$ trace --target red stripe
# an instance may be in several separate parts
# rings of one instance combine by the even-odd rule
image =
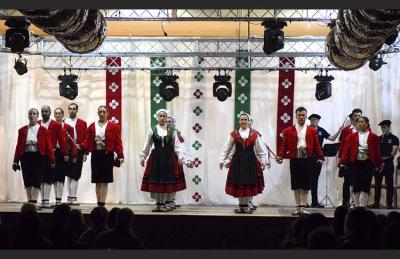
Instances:
[[[277,146],[277,150],[279,150],[282,142],[282,138],[281,134],[286,127],[293,125],[294,89],[295,83],[295,71],[292,69],[288,70],[279,70],[278,95],[277,123],[276,140]],[[280,57],[279,67],[284,67],[285,65],[293,67],[295,63],[295,57]],[[285,122],[285,121],[281,119],[285,114],[291,118]],[[286,99],[291,101],[285,103],[282,101]]]
[[[122,128],[122,81],[121,70],[117,70],[108,69],[106,72],[106,105],[109,110],[109,117],[108,119],[113,121],[119,124],[121,130]],[[107,67],[121,67],[121,57],[108,57],[106,60]],[[117,102],[118,106],[109,105],[113,102]],[[110,86],[114,86],[114,88],[110,88]]]

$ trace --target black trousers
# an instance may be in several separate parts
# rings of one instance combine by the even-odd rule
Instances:
[[[352,183],[351,171],[349,167],[348,169],[345,169],[344,174],[343,191],[343,199],[342,203],[345,204],[349,204],[350,202],[350,186],[354,185]]]
[[[379,204],[381,196],[381,192],[382,184],[383,177],[385,177],[386,189],[386,205],[391,207],[393,203],[394,187],[393,188],[394,183],[393,176],[394,172],[394,168],[393,159],[388,159],[384,161],[385,165],[384,169],[381,173],[377,172],[374,173],[375,185],[375,195],[374,197],[375,203]]]
[[[311,188],[312,204],[317,204],[318,202],[318,181],[321,171],[322,165],[316,162],[319,159],[314,157],[310,160],[312,160],[311,165],[312,170],[311,171]]]

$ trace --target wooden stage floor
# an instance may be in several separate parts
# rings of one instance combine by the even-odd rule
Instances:
[[[170,212],[154,212],[150,211],[156,206],[148,204],[114,204],[110,203],[105,206],[109,211],[114,207],[128,207],[132,209],[136,215],[166,215],[189,216],[221,216],[244,217],[242,216],[251,217],[297,217],[291,215],[292,211],[295,210],[295,207],[286,206],[258,206],[258,209],[252,214],[235,214],[233,210],[237,207],[235,206],[214,206],[192,205],[183,205],[175,210]],[[23,203],[17,202],[0,202],[0,213],[18,213]],[[318,212],[323,214],[329,218],[333,218],[335,208],[306,208],[311,213],[316,213]],[[83,203],[77,206],[71,206],[72,208],[81,210],[83,214],[90,214],[90,211],[98,204],[90,203]],[[383,214],[387,215],[392,210],[380,209],[372,209],[377,214]],[[38,213],[52,213],[52,209],[40,209]]]

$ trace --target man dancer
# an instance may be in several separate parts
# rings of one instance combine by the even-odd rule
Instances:
[[[41,108],[41,112],[42,120],[38,122],[38,124],[45,127],[49,132],[53,150],[54,150],[55,159],[55,163],[56,167],[65,162],[69,160],[67,151],[65,134],[63,134],[62,128],[60,124],[54,120],[50,119],[51,111],[49,106],[46,105]],[[55,168],[53,168],[47,164],[45,168],[41,185],[41,191],[42,201],[41,208],[51,208],[49,201],[50,194],[52,185],[55,181]]]
[[[321,164],[315,162],[319,159],[317,157],[313,157],[313,163],[311,178],[311,192],[312,200],[311,207],[316,208],[324,208],[324,206],[318,202],[318,180],[321,172],[321,168],[322,168]],[[317,136],[322,150],[324,138],[325,139],[327,139],[334,142],[339,135],[343,128],[343,126],[341,126],[335,134],[331,135],[323,128],[318,125],[321,118],[321,116],[317,114],[313,114],[308,117],[310,121],[310,126],[314,128],[317,132]]]
[[[323,164],[324,156],[318,140],[316,130],[310,126],[304,125],[307,117],[307,110],[303,107],[298,107],[295,112],[297,123],[294,125],[287,128],[283,131],[283,140],[276,160],[280,165],[283,161],[283,157],[288,157],[290,161],[291,188],[294,192],[297,209],[291,214],[294,215],[309,214],[309,212],[305,209],[311,184],[312,157],[314,156],[318,158],[316,163]]]
[[[385,177],[386,189],[386,205],[387,209],[393,209],[394,182],[393,180],[394,166],[393,161],[399,147],[399,138],[391,133],[391,120],[384,120],[378,124],[381,126],[382,134],[379,138],[380,140],[381,154],[385,165],[382,173],[376,171],[374,172],[375,186],[375,190],[374,203],[370,208],[380,208],[380,203],[382,183],[383,177]]]
[[[87,155],[82,150],[78,148],[86,138],[87,123],[83,120],[77,118],[78,109],[78,105],[75,103],[71,103],[68,107],[69,117],[64,122],[69,125],[74,129],[74,141],[78,149],[77,152],[77,158],[76,163],[70,163],[66,171],[68,194],[68,198],[67,202],[71,205],[80,205],[77,201],[77,196],[78,182],[81,176],[83,163],[87,160]]]
[[[343,128],[339,138],[340,146],[339,145],[338,157],[339,159],[338,164],[340,164],[340,160],[343,156],[343,150],[345,145],[345,141],[347,137],[353,133],[357,132],[357,124],[356,126],[357,121],[362,115],[362,110],[358,108],[352,110],[352,112],[349,116],[351,124]],[[339,172],[339,177],[344,177],[342,196],[343,196],[342,205],[347,206],[354,205],[352,191],[352,184],[351,173],[349,169],[340,169]]]
[[[56,120],[62,127],[63,132],[65,135],[67,144],[68,156],[72,159],[72,163],[76,163],[76,157],[77,151],[74,140],[74,129],[63,121],[64,115],[64,110],[60,108],[56,108],[54,111],[54,116]],[[55,173],[55,182],[54,187],[56,199],[56,205],[62,204],[61,203],[65,179],[65,172],[67,168],[67,162],[65,162],[56,164]],[[57,148],[59,145],[57,142]]]

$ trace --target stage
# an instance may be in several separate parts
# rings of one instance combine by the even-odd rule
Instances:
[[[129,207],[135,212],[135,221],[134,225],[136,234],[144,240],[147,248],[154,249],[279,249],[282,241],[286,234],[291,222],[298,217],[290,215],[295,207],[261,206],[252,214],[237,214],[233,213],[235,206],[193,206],[185,205],[172,212],[152,212],[153,205],[113,204],[107,204],[106,208],[110,210],[114,207]],[[2,223],[8,225],[16,222],[18,213],[22,203],[0,203],[0,212]],[[81,210],[85,217],[86,222],[90,223],[90,212],[97,204],[81,204],[71,207]],[[334,213],[334,208],[319,209],[309,208],[310,213],[319,212],[325,215],[331,223]],[[52,209],[41,209],[39,212],[43,220],[44,225],[51,223]],[[372,211],[378,214],[388,214],[390,210],[381,209]]]

